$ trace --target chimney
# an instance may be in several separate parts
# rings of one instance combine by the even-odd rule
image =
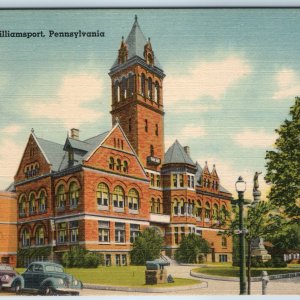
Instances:
[[[190,147],[189,146],[186,146],[185,145],[184,150],[189,157],[190,155]]]
[[[79,129],[73,128],[71,130],[71,138],[77,140],[79,140]]]

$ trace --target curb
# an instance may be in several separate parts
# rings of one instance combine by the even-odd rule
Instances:
[[[224,281],[239,282],[240,280],[239,278],[233,277],[228,277],[216,276],[204,274],[203,273],[193,272],[191,269],[190,274],[193,277],[204,279],[207,279],[220,281]],[[251,282],[258,282],[262,280],[262,278],[260,277],[252,277],[251,280]]]
[[[134,292],[155,293],[163,293],[189,290],[193,289],[206,288],[208,287],[208,283],[204,281],[203,283],[197,284],[192,285],[166,288],[140,288],[117,286],[98,285],[96,284],[84,284],[83,288],[97,290],[106,290],[115,291]]]

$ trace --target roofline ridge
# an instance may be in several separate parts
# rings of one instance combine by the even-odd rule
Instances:
[[[43,138],[37,137],[35,134],[35,138],[37,139],[46,141],[52,143],[62,146],[64,146],[64,144],[60,144],[60,143],[49,140]]]

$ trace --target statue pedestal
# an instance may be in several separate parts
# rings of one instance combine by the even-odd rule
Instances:
[[[252,255],[251,255],[252,257],[261,258],[262,261],[265,262],[271,259],[271,255],[269,254],[268,253],[266,249],[255,249],[253,250],[252,251]]]
[[[254,190],[253,192],[253,196],[254,200],[252,204],[252,206],[255,206],[259,201],[260,203],[261,192],[258,190]]]

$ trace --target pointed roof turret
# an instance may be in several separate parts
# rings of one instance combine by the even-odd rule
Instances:
[[[129,60],[137,56],[137,57],[141,58],[145,61],[144,54],[144,47],[151,41],[146,39],[139,25],[137,15],[135,15],[135,20],[131,30],[128,36],[125,41],[128,51],[128,55],[127,59]],[[154,66],[162,70],[162,68],[156,57],[154,55]],[[111,68],[111,70],[119,65],[119,59],[116,59],[116,60]],[[121,46],[123,45],[123,41],[122,40]]]
[[[163,164],[179,163],[192,165],[195,166],[195,164],[178,141],[177,139],[173,144],[167,151],[165,155]]]

